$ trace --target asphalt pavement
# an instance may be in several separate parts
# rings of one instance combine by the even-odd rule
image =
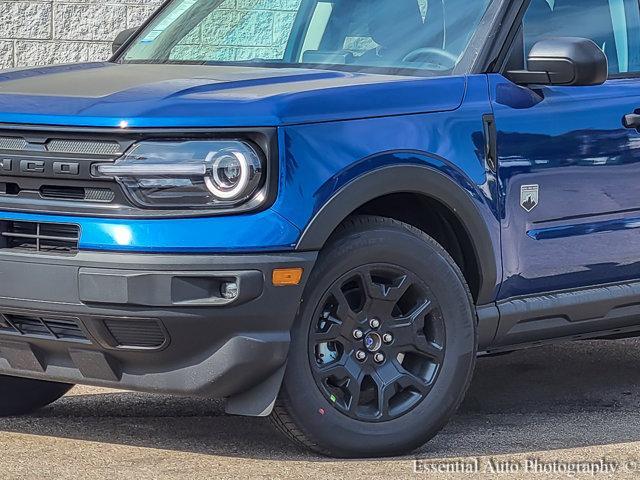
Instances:
[[[74,388],[64,399],[30,417],[0,419],[0,479],[77,479],[254,478],[320,478],[325,479],[432,478],[640,478],[640,341],[636,340],[584,342],[534,349],[497,357],[481,358],[468,396],[452,423],[434,440],[406,458],[343,461],[319,457],[298,449],[274,431],[265,419],[225,416],[222,403],[81,387]]]

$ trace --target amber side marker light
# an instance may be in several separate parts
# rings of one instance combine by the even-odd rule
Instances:
[[[274,286],[294,286],[299,284],[302,278],[303,272],[304,272],[303,268],[288,268],[286,269],[274,269],[272,276],[272,282]]]

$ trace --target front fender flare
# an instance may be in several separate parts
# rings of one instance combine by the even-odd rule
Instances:
[[[414,193],[424,195],[440,202],[454,212],[466,230],[471,240],[480,270],[480,286],[477,302],[481,305],[494,301],[498,272],[497,254],[488,224],[481,212],[482,207],[489,210],[475,189],[461,186],[459,182],[435,168],[421,165],[393,165],[376,169],[358,177],[345,185],[333,195],[315,215],[303,232],[296,246],[296,250],[309,251],[321,250],[339,224],[353,212],[370,201],[389,194],[400,193]]]

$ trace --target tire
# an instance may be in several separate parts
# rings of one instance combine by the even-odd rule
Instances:
[[[6,376],[0,376],[0,410],[0,417],[14,416],[28,414],[33,412],[56,401],[64,395],[71,389],[73,385]]]
[[[392,219],[372,216],[359,216],[348,220],[339,228],[320,255],[305,291],[299,314],[292,332],[292,341],[285,378],[271,417],[273,423],[292,440],[320,454],[343,458],[393,456],[408,453],[423,445],[440,431],[462,402],[473,373],[477,350],[476,322],[472,298],[463,276],[454,261],[436,241],[416,228]]]

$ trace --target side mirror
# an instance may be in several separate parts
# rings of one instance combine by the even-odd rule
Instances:
[[[606,55],[593,41],[584,38],[570,37],[558,37],[543,40],[538,42],[532,47],[527,60],[527,70],[506,72],[506,76],[515,83],[524,85],[531,84],[569,86],[587,86],[604,84],[608,77],[608,63]]]
[[[114,54],[138,31],[138,27],[127,29],[122,31],[118,34],[113,42],[112,47],[112,51]]]

